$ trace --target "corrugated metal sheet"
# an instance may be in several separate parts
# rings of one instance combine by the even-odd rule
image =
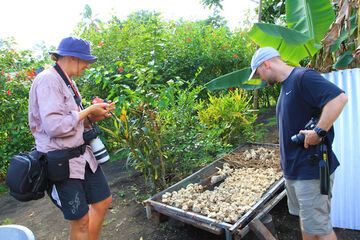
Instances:
[[[347,104],[342,113],[336,121],[334,126],[336,134],[333,147],[335,152],[339,159],[341,165],[335,173],[335,181],[333,190],[332,209],[332,218],[333,226],[336,227],[360,230],[360,142],[360,128],[359,124],[360,120],[360,68],[333,72],[322,75],[345,91],[349,99]]]

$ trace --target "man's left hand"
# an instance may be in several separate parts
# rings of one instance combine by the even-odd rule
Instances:
[[[305,136],[304,143],[304,148],[308,148],[311,145],[316,145],[320,143],[322,139],[318,135],[314,130],[302,130],[298,133],[306,135]]]

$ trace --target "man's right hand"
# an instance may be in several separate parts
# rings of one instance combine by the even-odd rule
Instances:
[[[302,130],[298,133],[306,135],[305,136],[304,143],[304,148],[308,148],[311,145],[316,145],[320,143],[321,141],[322,140],[314,130]]]

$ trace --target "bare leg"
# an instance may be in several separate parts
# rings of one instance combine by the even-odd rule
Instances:
[[[112,201],[112,197],[110,195],[109,197],[99,202],[90,205],[89,214],[89,229],[88,227],[89,233],[89,240],[97,240],[99,239],[103,221],[107,212],[108,209]]]
[[[89,230],[89,215],[87,212],[87,214],[82,217],[82,218],[78,220],[70,221],[70,240],[88,240]]]
[[[327,235],[319,236],[319,238],[317,239],[322,240],[337,240],[337,237],[334,231],[331,232],[331,233]]]
[[[337,240],[337,239],[336,235],[334,231],[333,230],[330,234],[324,235],[318,236],[320,235],[310,235],[304,232],[302,232],[303,240]]]
[[[315,235],[311,235],[306,233],[302,231],[302,239],[305,240],[318,240],[318,237]]]

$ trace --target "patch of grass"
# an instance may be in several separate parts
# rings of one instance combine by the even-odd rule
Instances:
[[[0,183],[0,194],[8,192],[8,188],[4,183]]]
[[[152,195],[147,193],[145,193],[140,195],[137,197],[137,200],[140,202],[142,202],[150,198]]]
[[[275,126],[277,123],[276,116],[275,116],[268,118],[266,121],[267,123],[263,125],[269,127],[271,126]]]
[[[5,218],[2,222],[1,225],[8,225],[14,223],[11,221],[13,220],[9,218]]]
[[[256,142],[260,142],[264,139],[265,135],[269,132],[266,128],[264,124],[258,124],[255,129],[256,129],[255,132],[255,140]]]
[[[117,194],[119,197],[124,198],[126,194],[127,193],[123,190],[120,190]]]

